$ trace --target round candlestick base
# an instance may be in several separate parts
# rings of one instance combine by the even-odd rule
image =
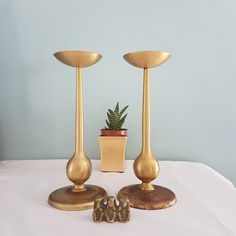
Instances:
[[[86,190],[82,191],[77,191],[79,192],[72,191],[73,186],[67,186],[54,191],[49,195],[48,202],[52,207],[63,210],[67,210],[71,211],[78,210],[84,210],[88,209],[93,208],[94,202],[98,197],[106,197],[107,195],[106,191],[102,188],[94,185],[84,185],[86,186]]]
[[[139,184],[134,185],[130,185],[123,188],[119,191],[118,195],[118,199],[124,198],[128,198],[130,202],[130,207],[141,209],[149,210],[162,209],[167,208],[173,206],[176,202],[176,197],[174,193],[170,190],[164,187],[156,185],[153,185],[154,189],[152,190],[142,190],[141,191]]]

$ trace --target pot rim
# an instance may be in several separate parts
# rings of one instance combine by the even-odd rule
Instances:
[[[110,129],[101,129],[101,136],[127,136],[128,134],[128,129],[122,129],[116,130],[112,129],[114,130]]]
[[[104,128],[99,130],[103,130],[116,131],[120,131],[127,130],[129,129],[106,129]]]

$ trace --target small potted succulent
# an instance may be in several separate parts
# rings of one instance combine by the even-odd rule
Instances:
[[[114,110],[108,108],[106,123],[107,126],[103,129],[101,129],[101,134],[98,138],[100,150],[101,164],[101,170],[109,172],[124,172],[125,168],[125,154],[127,138],[128,131],[122,127],[128,114],[124,114],[128,106],[127,104],[123,109],[119,110],[119,103],[117,103]]]

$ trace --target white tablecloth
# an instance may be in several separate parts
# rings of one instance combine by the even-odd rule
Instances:
[[[47,202],[48,195],[54,190],[60,187],[70,184],[66,177],[65,170],[66,160],[34,160],[30,161],[0,161],[0,236],[37,236],[104,235],[114,236],[133,235],[158,235],[162,236],[175,235],[198,236],[202,235],[207,236],[213,235],[227,236],[236,235],[236,191],[231,182],[215,171],[204,164],[187,162],[171,161],[160,161],[161,171],[159,177],[153,182],[169,188],[175,192],[177,197],[177,204],[170,208],[162,210],[145,211],[131,208],[131,219],[129,223],[94,223],[92,219],[92,210],[80,211],[64,211],[55,209],[49,206]],[[134,175],[132,169],[132,161],[127,161],[127,169],[125,173],[102,173],[99,169],[99,161],[93,161],[93,174],[87,183],[100,185],[106,189],[109,195],[116,195],[119,189],[126,185],[139,182]]]

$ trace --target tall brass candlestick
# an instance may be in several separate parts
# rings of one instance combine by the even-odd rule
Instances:
[[[142,68],[144,69],[143,88],[143,99],[142,122],[142,147],[140,155],[136,159],[133,166],[134,172],[137,178],[143,182],[141,184],[131,185],[125,187],[120,190],[118,194],[118,198],[128,197],[130,202],[130,206],[135,208],[144,209],[160,209],[169,207],[175,204],[176,200],[175,194],[170,190],[161,186],[155,185],[151,183],[158,175],[159,171],[159,166],[157,161],[153,155],[151,151],[150,140],[150,93],[149,72],[149,68],[155,67],[163,63],[170,58],[170,54],[165,52],[153,51],[144,51],[140,52],[135,52],[124,55],[124,58],[127,62],[136,67]]]
[[[75,184],[72,186],[67,186],[54,191],[50,195],[48,199],[49,204],[53,207],[64,210],[83,210],[87,209],[92,208],[95,201],[97,197],[103,197],[108,196],[106,192],[103,188],[93,185],[84,185],[84,182],[88,180],[91,174],[92,169],[91,162],[86,155],[84,151],[83,144],[83,105],[82,82],[82,68],[90,66],[94,64],[101,59],[102,56],[96,53],[87,52],[81,51],[64,51],[55,53],[54,56],[60,61],[65,64],[76,68],[76,106],[75,129],[75,151],[73,155],[67,164],[66,169],[67,177]]]

